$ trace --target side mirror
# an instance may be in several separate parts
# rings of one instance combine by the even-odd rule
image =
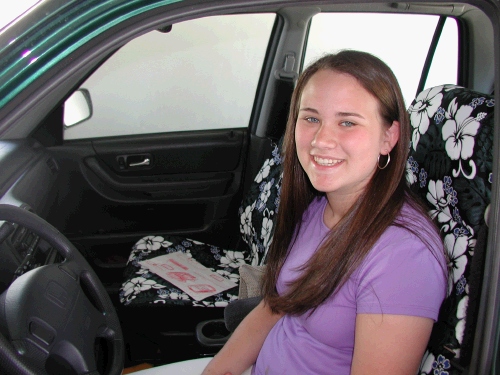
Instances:
[[[93,113],[92,104],[89,91],[85,89],[78,89],[65,101],[64,106],[64,115],[63,120],[65,127],[73,126],[83,122],[91,118]]]

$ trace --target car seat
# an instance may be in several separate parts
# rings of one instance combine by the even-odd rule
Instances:
[[[199,301],[195,300],[172,284],[140,265],[139,261],[178,251],[184,252],[206,267],[226,278],[237,283],[239,279],[238,269],[242,264],[257,265],[263,264],[272,239],[274,218],[278,210],[281,181],[281,168],[282,160],[278,145],[273,143],[271,153],[265,160],[250,186],[243,199],[239,210],[240,230],[239,234],[245,245],[243,250],[226,249],[213,245],[178,236],[162,235],[152,235],[141,238],[133,247],[124,271],[125,279],[121,286],[119,296],[120,302],[125,306],[144,306],[152,304],[186,306],[217,307],[225,307],[229,302],[238,298],[238,286]]]
[[[407,166],[407,178],[412,190],[428,204],[431,216],[436,220],[445,243],[449,259],[450,280],[448,294],[442,305],[438,320],[434,326],[428,347],[422,362],[419,374],[457,374],[469,364],[478,306],[487,233],[487,214],[490,202],[492,176],[493,142],[493,118],[494,100],[491,96],[453,85],[444,85],[428,89],[420,93],[409,107],[412,130],[411,150]]]

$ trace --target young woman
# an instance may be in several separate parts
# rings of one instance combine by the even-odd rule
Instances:
[[[280,208],[263,284],[263,302],[247,316],[218,355],[210,362],[203,374],[240,374],[253,364],[252,374],[353,374],[415,374],[422,357],[446,290],[447,275],[444,249],[438,233],[425,211],[410,194],[405,181],[405,169],[410,140],[410,126],[400,88],[390,68],[373,55],[357,51],[343,51],[320,59],[303,71],[294,92],[284,142],[285,159]]]

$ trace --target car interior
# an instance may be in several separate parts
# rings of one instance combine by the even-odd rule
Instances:
[[[413,191],[428,203],[430,214],[438,224],[447,248],[451,267],[450,286],[418,374],[493,374],[498,372],[499,255],[498,228],[498,132],[500,119],[494,105],[499,79],[500,14],[498,4],[491,1],[334,2],[325,0],[189,1],[155,1],[155,6],[135,4],[120,8],[107,3],[101,19],[90,18],[92,3],[62,9],[61,19],[78,19],[70,38],[59,34],[57,22],[48,20],[45,28],[32,29],[35,18],[53,11],[54,2],[41,3],[11,27],[0,31],[0,61],[12,69],[0,74],[0,255],[0,348],[0,366],[7,374],[36,372],[39,365],[49,374],[84,373],[87,365],[76,366],[67,356],[81,356],[96,374],[120,374],[122,366],[129,370],[215,355],[243,317],[259,298],[241,298],[240,266],[263,266],[272,237],[273,221],[279,206],[282,158],[287,156],[281,145],[294,85],[303,67],[320,55],[344,48],[362,49],[378,55],[393,69],[403,88],[413,131],[406,177]],[[19,328],[36,308],[34,296],[48,294],[60,305],[68,297],[44,277],[57,277],[58,265],[66,263],[69,277],[79,279],[85,296],[75,302],[74,309],[106,311],[105,319],[93,314],[90,324],[109,327],[94,340],[91,352],[75,354],[55,346],[49,323],[58,311],[49,307],[28,329]],[[198,301],[138,262],[181,251],[237,286]],[[57,46],[23,66],[18,52],[42,39]],[[12,354],[26,346],[28,360]],[[39,359],[34,371],[27,363]],[[37,270],[53,267],[42,276]],[[28,31],[17,39],[24,26]]]

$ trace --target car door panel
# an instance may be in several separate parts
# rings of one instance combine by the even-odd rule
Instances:
[[[131,176],[123,177],[116,174],[108,168],[102,165],[98,157],[89,157],[84,160],[84,165],[81,170],[87,181],[97,191],[102,195],[111,200],[117,202],[130,202],[147,201],[153,199],[178,199],[192,197],[195,193],[197,198],[202,197],[217,196],[224,195],[231,183],[234,176],[232,172],[224,173],[195,173],[193,177],[188,174],[181,174],[173,176],[165,175],[150,175],[146,173],[139,176]]]
[[[57,185],[59,201],[56,208],[51,211],[49,220],[69,237],[90,237],[103,234],[138,235],[146,233],[199,233],[210,232],[213,227],[228,219],[232,213],[235,221],[240,192],[240,188],[247,146],[247,130],[216,130],[133,137],[119,137],[111,139],[81,140],[50,148],[61,168]],[[150,159],[150,164],[145,167],[120,166],[120,158],[146,154]]]
[[[246,135],[244,131],[228,130],[230,131],[211,131],[187,133],[176,133],[165,136],[144,136],[129,142],[125,140],[96,140],[92,142],[96,155],[85,158],[82,172],[95,189],[110,200],[135,202],[166,199],[167,200],[189,198],[197,199],[221,196],[234,192],[238,184],[234,185],[234,177],[240,163],[241,153]]]

